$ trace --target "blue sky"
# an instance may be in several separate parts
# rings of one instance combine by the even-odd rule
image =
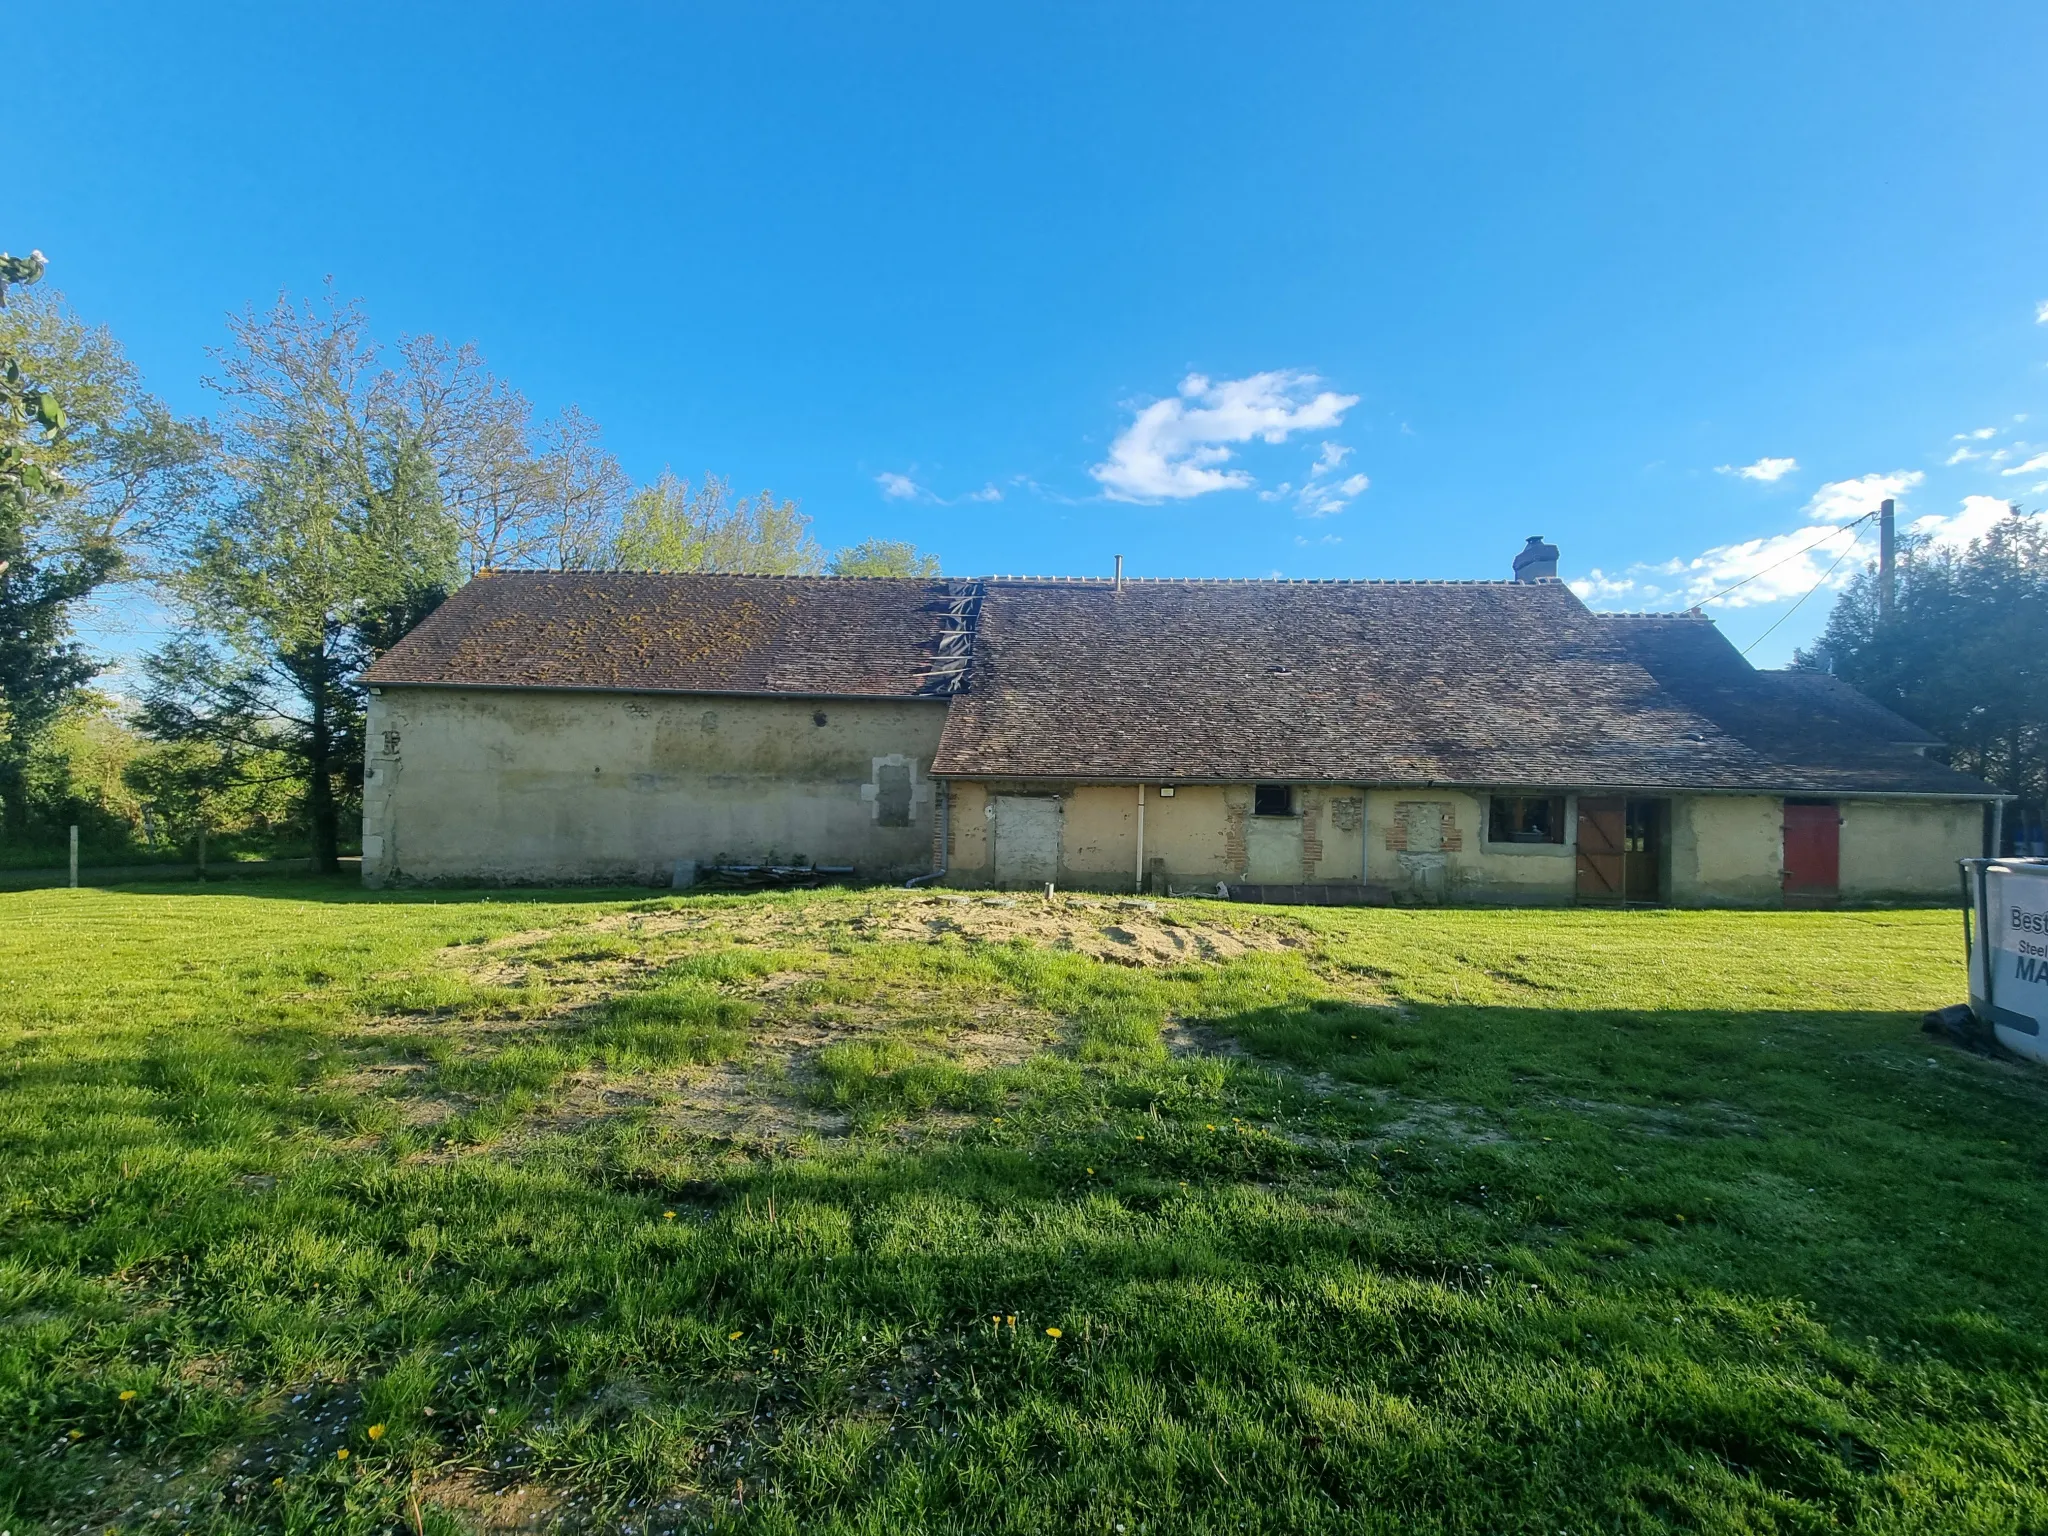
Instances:
[[[1444,5],[383,5],[47,6],[9,28],[12,151],[0,246],[44,249],[74,305],[117,331],[157,392],[192,412],[210,406],[199,380],[227,312],[323,281],[365,300],[378,329],[470,339],[544,410],[579,404],[636,476],[714,472],[798,498],[828,544],[885,534],[935,549],[953,572],[1100,573],[1120,551],[1135,574],[1495,578],[1531,532],[1561,544],[1564,572],[1599,606],[1680,606],[1824,537],[1887,491],[1932,533],[1958,538],[2005,501],[2048,505],[2048,180],[2038,94],[2048,6],[2013,4]],[[1777,664],[1825,618],[1826,592],[1779,624],[1850,540],[1839,535],[1713,609],[1759,663]]]

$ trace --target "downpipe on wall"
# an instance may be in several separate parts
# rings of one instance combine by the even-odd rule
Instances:
[[[905,889],[916,888],[943,878],[948,873],[950,860],[950,786],[942,779],[939,783],[939,850],[938,867],[926,874],[912,878],[905,882]]]

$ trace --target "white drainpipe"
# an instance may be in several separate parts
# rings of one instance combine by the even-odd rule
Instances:
[[[1138,894],[1144,894],[1145,878],[1145,823],[1146,809],[1145,786],[1141,782],[1137,787],[1137,823],[1136,889]]]

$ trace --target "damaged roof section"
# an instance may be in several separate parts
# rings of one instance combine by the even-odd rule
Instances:
[[[1561,583],[989,580],[523,572],[483,576],[458,592],[365,674],[369,684],[928,698],[948,704],[935,775],[974,778],[1248,783],[1289,782],[1991,796],[1991,788],[1925,755],[1933,739],[1830,676],[1754,670],[1704,617],[1594,615]]]
[[[1905,736],[1891,741],[1870,721],[1888,714],[1865,701],[1810,721],[1797,748],[1782,725],[1784,700],[1815,694],[1811,681],[1749,668],[1705,618],[1624,623],[1595,616],[1561,583],[1151,581],[1125,584],[989,581],[972,681],[951,709],[934,773],[966,777],[1662,788],[1988,795],[1988,787],[1921,755]],[[1650,634],[1690,636],[1700,643],[1648,644]],[[1736,665],[1705,666],[1714,646]],[[1828,694],[1861,697],[1828,679]]]
[[[602,572],[506,572],[477,578],[457,592],[365,673],[365,683],[849,696],[918,696],[929,691],[927,682],[954,607],[948,582],[940,580]]]

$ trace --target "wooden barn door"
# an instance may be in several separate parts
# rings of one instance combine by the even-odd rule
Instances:
[[[1839,808],[1834,801],[1786,801],[1784,805],[1783,836],[1784,871],[1783,894],[1787,905],[1832,905],[1839,896]]]
[[[1622,902],[1625,898],[1626,802],[1620,797],[1579,797],[1578,806],[1576,859],[1578,900],[1592,902]]]

